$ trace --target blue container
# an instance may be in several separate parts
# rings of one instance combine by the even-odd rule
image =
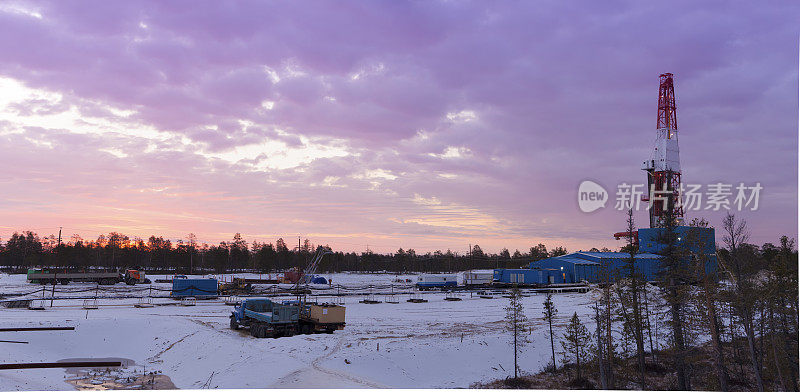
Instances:
[[[327,284],[327,280],[323,277],[319,276],[316,276],[312,278],[311,283],[314,284]]]
[[[175,298],[185,297],[208,298],[216,298],[218,295],[218,283],[216,279],[210,278],[205,279],[191,278],[177,278],[173,280],[171,296]]]
[[[565,283],[565,275],[560,269],[545,268],[543,269],[494,269],[493,281],[499,283],[527,285],[540,285]]]

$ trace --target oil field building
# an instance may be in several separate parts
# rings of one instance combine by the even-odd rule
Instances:
[[[628,272],[627,266],[630,254],[622,252],[585,252],[581,251],[531,262],[528,269],[495,269],[494,274],[494,281],[499,283],[514,284],[540,284],[577,283],[584,281],[595,283],[610,279],[625,278]],[[676,237],[676,245],[687,252],[688,257],[704,256],[706,273],[713,274],[717,267],[713,228],[700,228],[684,226],[679,226],[675,228]],[[661,240],[663,229],[657,228],[638,229],[639,252],[634,256],[636,272],[644,279],[650,281],[657,280],[661,265],[661,257],[658,253],[662,252],[665,246]],[[604,276],[607,270],[609,277]]]
[[[576,252],[570,254],[541,260],[530,263],[530,270],[556,270],[560,272],[564,283],[575,283],[585,281],[595,283],[606,279],[602,271],[610,271],[609,279],[613,280],[625,272],[625,267],[630,257],[629,253],[615,252]],[[659,266],[660,256],[656,254],[644,253],[635,254],[635,269],[647,280],[655,280]]]

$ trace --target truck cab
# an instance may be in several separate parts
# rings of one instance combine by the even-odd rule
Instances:
[[[131,269],[127,269],[122,279],[129,285],[142,284],[147,284],[151,281],[146,277],[144,272],[142,271]]]

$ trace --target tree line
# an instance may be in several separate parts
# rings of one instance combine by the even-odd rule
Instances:
[[[285,271],[294,267],[303,268],[310,262],[315,252],[322,248],[333,251],[328,245],[313,245],[309,239],[291,247],[282,237],[273,243],[254,241],[247,243],[238,232],[231,240],[212,245],[198,242],[194,234],[189,234],[186,239],[172,241],[161,236],[150,236],[147,240],[115,232],[101,235],[95,240],[86,240],[76,235],[65,241],[60,241],[53,235],[42,237],[31,231],[14,232],[5,243],[0,242],[0,265],[6,269],[19,270],[41,267],[53,267],[69,269],[81,269],[91,267],[110,269],[139,268],[152,272],[179,273],[199,273],[210,272],[223,273],[248,271],[266,273]],[[398,249],[395,253],[379,254],[368,250],[360,253],[336,251],[324,257],[318,268],[318,272],[375,272],[384,271],[396,273],[411,272],[448,272],[472,269],[518,268],[540,259],[566,254],[566,248],[558,246],[549,250],[543,243],[532,246],[527,252],[515,250],[512,254],[507,248],[496,254],[485,253],[477,243],[463,255],[450,250],[418,253],[413,249]]]

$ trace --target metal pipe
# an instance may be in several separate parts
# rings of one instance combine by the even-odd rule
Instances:
[[[119,361],[88,361],[84,362],[61,362],[39,363],[22,363],[0,364],[0,370],[21,369],[55,368],[93,367],[119,367],[123,364]]]
[[[29,327],[7,328],[0,328],[0,332],[7,332],[28,331],[41,331],[64,330],[74,330],[75,328],[73,325],[68,327]]]

